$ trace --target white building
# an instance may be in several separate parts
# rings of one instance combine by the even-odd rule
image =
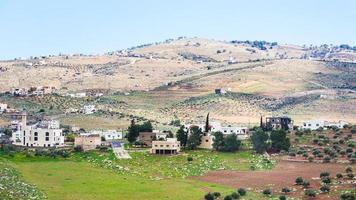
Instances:
[[[180,142],[175,138],[168,138],[165,140],[159,141],[161,140],[152,141],[152,145],[151,152],[153,154],[170,154],[168,155],[176,154],[180,152]]]
[[[123,139],[123,135],[122,132],[121,132],[114,130],[106,130],[108,131],[104,131],[102,134],[103,138],[104,137],[106,141],[111,140],[119,140]]]
[[[0,103],[0,113],[6,112],[6,110],[8,106],[8,105],[4,103]]]
[[[62,130],[63,129],[59,129],[59,121],[57,127],[56,121],[53,125],[52,122],[46,123],[42,122],[32,125],[27,125],[27,118],[26,113],[22,113],[22,121],[17,124],[11,124],[15,128],[13,133],[12,140],[14,145],[32,147],[59,147],[64,146],[64,136]]]
[[[346,122],[341,120],[337,122],[330,122],[326,121],[325,123],[325,127],[330,127],[335,126],[339,128],[342,128],[349,123]]]
[[[325,122],[324,120],[312,120],[308,121],[303,121],[302,124],[302,129],[318,130],[316,129],[320,128],[324,128]]]
[[[88,105],[84,105],[82,113],[83,112],[85,114],[92,114],[96,112],[97,111],[95,105],[90,105],[92,104]]]

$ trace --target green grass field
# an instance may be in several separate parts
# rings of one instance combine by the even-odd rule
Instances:
[[[138,152],[132,153],[133,159],[129,160],[114,160],[110,151],[105,153],[99,152],[77,153],[66,159],[62,158],[50,158],[45,156],[39,157],[26,157],[23,153],[18,153],[13,157],[2,155],[0,161],[14,168],[19,172],[24,181],[35,185],[51,200],[82,200],[101,199],[105,200],[116,199],[123,199],[127,200],[140,199],[165,199],[190,200],[201,199],[208,192],[218,191],[225,195],[230,194],[235,189],[215,184],[202,182],[186,176],[199,175],[207,171],[217,169],[220,167],[231,169],[248,170],[250,164],[250,160],[254,159],[249,152],[227,153],[212,153],[208,151],[197,151],[187,152],[178,156],[158,156],[150,155],[144,152]],[[256,195],[260,197],[260,195],[251,192],[244,199],[256,199]],[[119,168],[113,167],[107,167],[112,166],[119,165],[128,169],[124,174]],[[193,157],[193,163],[188,163],[186,159],[188,155]],[[220,165],[216,164],[223,161],[225,162]]]

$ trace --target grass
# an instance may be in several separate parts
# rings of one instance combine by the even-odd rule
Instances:
[[[98,152],[78,153],[67,159],[61,158],[54,159],[47,157],[26,157],[25,154],[17,153],[13,158],[2,154],[3,161],[7,161],[22,174],[24,180],[34,184],[45,193],[48,199],[62,200],[73,199],[84,199],[88,200],[95,199],[153,199],[201,199],[208,192],[218,191],[225,195],[229,194],[235,189],[215,184],[202,182],[194,179],[186,178],[186,176],[199,175],[206,171],[215,169],[222,166],[232,169],[248,170],[249,163],[248,161],[251,157],[250,152],[226,153],[213,153],[203,150],[197,151],[189,151],[179,156],[155,156],[140,152],[131,153],[133,160],[115,160],[112,156],[111,152],[102,153]],[[130,173],[124,173],[116,168],[107,167],[100,165],[109,163],[112,162],[122,166],[128,168]],[[189,155],[193,157],[193,161],[190,165],[186,159]],[[254,198],[257,194],[251,192],[246,198]],[[225,164],[219,165],[220,161]],[[206,162],[211,159],[213,162]]]

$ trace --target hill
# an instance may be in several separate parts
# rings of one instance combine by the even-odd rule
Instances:
[[[273,42],[255,41],[223,41],[195,38],[179,38],[158,43],[139,46],[102,55],[67,55],[34,57],[30,59],[6,61],[0,62],[0,91],[4,92],[14,88],[28,88],[32,86],[55,86],[59,94],[75,91],[101,90],[106,94],[102,98],[89,100],[103,109],[153,120],[161,124],[168,124],[172,119],[195,120],[202,118],[208,112],[212,113],[213,118],[230,123],[241,123],[248,124],[258,123],[259,115],[290,115],[298,122],[304,119],[322,118],[329,120],[345,120],[356,123],[356,91],[356,53],[355,49],[346,45],[334,46],[327,45],[317,46],[303,46],[278,44]],[[56,105],[52,97],[46,100],[35,98],[25,99],[39,106],[59,108],[54,114],[60,114],[72,106],[82,106],[86,101]],[[223,88],[228,92],[224,95],[214,95],[215,88]],[[70,117],[63,117],[71,123],[77,123]],[[11,100],[2,98],[12,104]],[[129,120],[124,118],[125,125]]]

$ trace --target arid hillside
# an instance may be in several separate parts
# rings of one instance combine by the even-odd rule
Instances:
[[[312,119],[345,120],[351,122],[356,122],[356,58],[356,51],[343,46],[308,46],[284,45],[275,43],[246,41],[222,41],[194,38],[179,38],[179,39],[141,46],[109,53],[105,55],[67,55],[35,57],[31,59],[6,61],[0,62],[0,91],[5,92],[15,88],[28,88],[32,86],[54,86],[59,94],[76,91],[100,90],[106,91],[105,95],[95,102],[102,109],[143,117],[165,124],[176,118],[189,121],[202,118],[210,111],[212,118],[229,123],[257,123],[260,115],[290,115],[298,122],[304,119]],[[28,100],[42,106],[53,107],[56,103],[33,98]],[[216,88],[221,88],[228,93],[221,95],[215,95]],[[82,105],[68,103],[68,106],[60,105],[59,110],[69,109],[71,105]]]

